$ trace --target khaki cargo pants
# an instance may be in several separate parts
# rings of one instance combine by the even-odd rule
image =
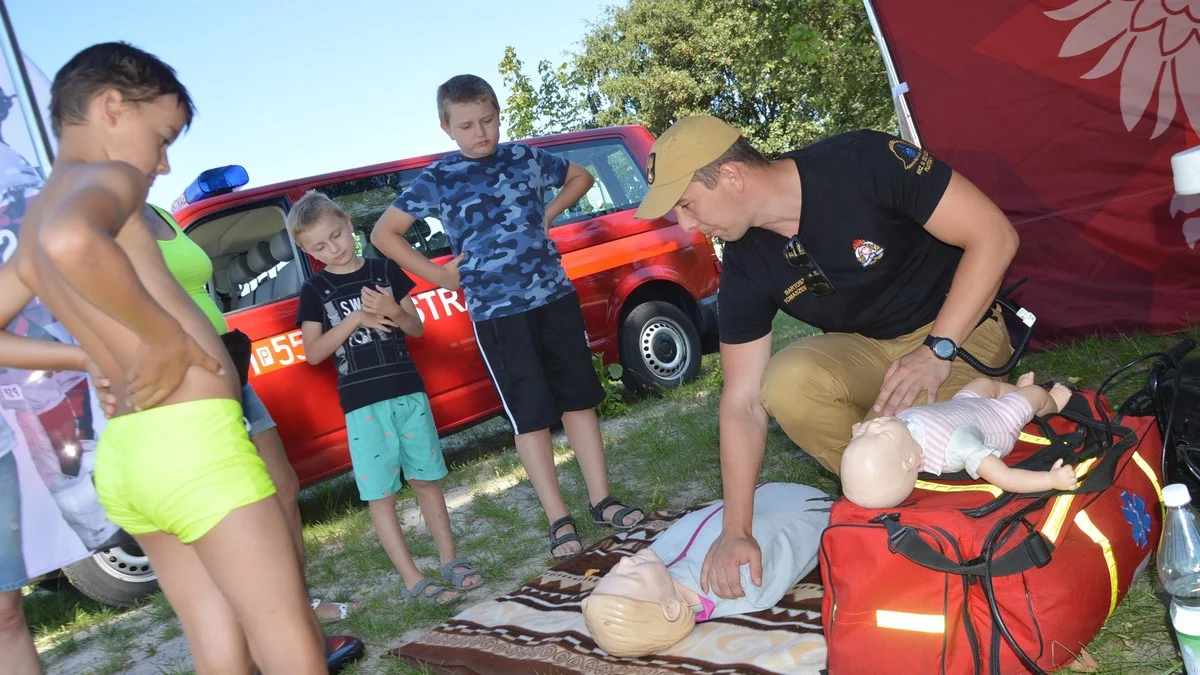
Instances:
[[[877,340],[850,333],[829,333],[804,338],[782,349],[771,358],[762,381],[761,400],[769,415],[775,419],[794,443],[835,474],[840,472],[841,456],[850,438],[852,425],[876,414],[871,409],[882,387],[884,375],[892,362],[921,345],[931,328],[929,324],[909,334],[888,340]],[[1006,362],[1012,352],[1007,330],[997,309],[993,308],[987,319],[970,334],[963,347],[986,365],[998,366]],[[982,375],[957,357],[952,363],[951,374],[938,392],[937,401],[948,400],[964,386]]]

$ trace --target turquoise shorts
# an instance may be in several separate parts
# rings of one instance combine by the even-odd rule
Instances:
[[[446,476],[447,472],[429,402],[425,393],[419,392],[360,407],[346,414],[346,424],[350,454],[360,497],[363,501],[373,501],[394,495],[401,487],[401,469],[406,480],[436,481]]]

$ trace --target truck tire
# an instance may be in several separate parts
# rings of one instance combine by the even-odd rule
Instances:
[[[637,305],[626,316],[622,324],[620,346],[624,384],[636,393],[650,393],[674,388],[697,377],[700,371],[702,354],[699,333],[692,319],[682,310],[669,302],[654,300]]]
[[[158,589],[157,578],[143,552],[133,542],[122,545],[97,552],[90,557],[68,566],[63,570],[72,585],[86,596],[99,602],[113,606],[131,606]]]

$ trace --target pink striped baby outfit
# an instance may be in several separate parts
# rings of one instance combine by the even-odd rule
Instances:
[[[978,467],[986,456],[991,455],[1002,458],[1012,450],[1022,428],[1032,419],[1034,412],[1028,400],[1014,391],[999,398],[984,398],[971,391],[964,390],[957,393],[950,401],[913,407],[900,412],[897,417],[906,424],[914,439],[923,448],[922,471],[937,474],[952,473],[966,469],[972,477],[978,479]]]

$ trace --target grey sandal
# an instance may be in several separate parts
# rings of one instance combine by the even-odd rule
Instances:
[[[477,587],[483,583],[482,574],[476,570],[471,562],[466,558],[460,557],[441,566],[440,570],[445,580],[451,584],[456,590],[469,590]],[[471,576],[479,576],[479,582],[469,587],[462,585],[466,578]],[[456,568],[463,568],[465,571],[457,572],[453,571]]]
[[[548,531],[549,544],[551,557],[555,559],[563,559],[572,557],[578,554],[582,549],[582,543],[579,537],[575,522],[571,515],[568,514],[551,524]],[[570,542],[575,542],[580,544],[580,551],[573,552],[559,555],[554,555],[554,550],[559,547]],[[568,525],[572,528],[571,532],[558,536],[557,532]]]
[[[425,604],[440,605],[444,605],[454,601],[458,597],[444,602],[437,600],[446,593],[454,593],[454,590],[433,584],[429,578],[424,578],[410,591],[402,582],[401,586],[406,600]],[[427,589],[438,589],[432,593],[426,592]]]
[[[636,506],[627,506],[611,495],[589,508],[594,524],[602,526],[607,526],[620,531],[628,530],[640,523],[646,517],[642,509]],[[611,518],[605,519],[603,515],[604,511],[614,506],[622,507],[614,512]],[[641,518],[628,525],[624,524],[627,517],[635,513],[641,514]]]

